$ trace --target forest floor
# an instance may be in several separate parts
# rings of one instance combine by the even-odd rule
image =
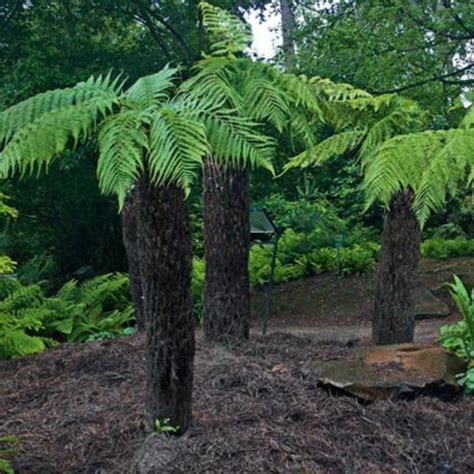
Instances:
[[[271,473],[275,472],[320,473],[471,473],[474,465],[474,397],[462,397],[450,402],[422,396],[413,401],[379,401],[364,405],[352,397],[332,395],[318,386],[302,369],[310,362],[352,358],[353,349],[344,344],[316,341],[311,337],[298,337],[290,334],[273,333],[266,337],[254,336],[251,341],[234,350],[208,346],[199,335],[195,365],[194,426],[179,440],[158,436],[151,441],[158,454],[167,453],[166,468],[150,472],[203,473]],[[0,362],[0,432],[20,436],[23,454],[13,462],[18,473],[126,473],[133,457],[144,441],[143,414],[144,373],[142,334],[124,339],[83,344],[68,344],[32,357]]]
[[[336,274],[324,274],[275,286],[272,293],[269,331],[287,331],[296,334],[312,334],[322,340],[338,340],[345,342],[351,339],[368,339],[370,335],[370,323],[372,316],[372,299],[374,288],[374,273],[339,278]],[[449,307],[450,313],[447,318],[430,319],[418,322],[416,336],[419,341],[433,340],[437,335],[440,325],[451,322],[459,317],[444,283],[453,281],[453,273],[458,275],[467,286],[474,287],[474,258],[452,258],[443,260],[423,259],[420,266],[418,288],[428,289],[440,300]],[[255,332],[261,332],[263,317],[263,306],[264,296],[261,290],[254,294],[252,305],[253,327]]]
[[[250,341],[237,348],[210,347],[198,333],[195,366],[194,425],[186,435],[178,439],[156,437],[152,441],[157,450],[167,454],[167,469],[155,472],[266,473],[272,472],[323,473],[471,473],[474,469],[474,397],[460,397],[448,402],[424,396],[412,401],[380,401],[366,404],[352,397],[330,394],[302,369],[312,362],[354,358],[354,349],[368,343],[363,336],[340,337],[343,325],[368,327],[363,307],[370,302],[360,298],[365,290],[353,277],[343,280],[323,276],[312,282],[294,282],[279,286],[275,289],[276,301],[271,333],[266,338],[254,333]],[[134,455],[144,442],[143,409],[144,380],[143,335],[84,344],[67,344],[34,356],[0,362],[0,434],[17,435],[21,440],[21,454],[13,461],[18,473],[127,473]],[[431,289],[450,279],[453,271],[474,283],[472,260],[423,262],[422,282]],[[312,305],[314,317],[310,326],[310,305],[297,320],[298,305],[293,320],[277,310],[284,303],[289,306],[309,293],[308,285],[314,285],[314,301],[325,281],[329,302]],[[352,297],[352,312],[361,315],[351,319],[347,301],[338,307],[339,295],[354,287],[362,289]],[[338,327],[333,342],[321,336],[321,331]],[[320,308],[325,308],[332,313],[323,319]],[[370,285],[370,277],[356,277]],[[278,294],[286,287],[287,300]],[[288,324],[301,319],[306,325]],[[418,326],[432,322],[420,321]],[[303,286],[298,297],[298,285]],[[438,290],[441,299],[444,290]]]

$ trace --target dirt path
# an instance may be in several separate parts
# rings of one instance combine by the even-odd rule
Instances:
[[[356,340],[370,341],[371,333],[371,326],[367,323],[362,323],[355,325],[342,326],[310,327],[280,326],[270,326],[268,330],[268,334],[281,332],[301,336],[307,335],[319,341],[335,341],[343,343]],[[415,333],[415,342],[434,342],[438,337],[440,327],[448,322],[444,319],[437,319],[435,320],[427,320],[417,322]],[[255,334],[261,334],[261,329],[256,327],[251,331]]]

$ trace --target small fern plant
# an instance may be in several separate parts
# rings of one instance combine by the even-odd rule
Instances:
[[[10,206],[7,202],[9,197],[4,194],[0,192],[0,216],[6,217],[8,219],[16,219],[18,215],[17,210]],[[9,257],[5,255],[0,255],[0,275],[6,275],[11,274],[15,271],[17,266],[16,262]]]
[[[18,447],[21,441],[18,437],[11,435],[0,436],[0,473],[9,474],[14,474],[15,472],[11,463],[11,458],[19,455],[20,451]]]
[[[53,296],[47,297],[39,284],[27,286],[14,286],[0,304],[0,358],[8,358],[36,353],[64,341],[81,342],[125,335],[127,329],[133,326],[134,312],[131,302],[128,277],[123,274],[106,274],[91,279],[81,284],[74,280],[68,282]]]
[[[474,289],[469,293],[460,278],[454,275],[454,283],[448,284],[449,291],[454,302],[463,317],[463,320],[451,325],[445,325],[440,328],[440,342],[447,351],[452,353],[465,360],[468,365],[466,372],[458,375],[458,381],[464,387],[466,394],[474,394]]]

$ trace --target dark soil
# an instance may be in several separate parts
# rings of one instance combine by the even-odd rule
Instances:
[[[332,273],[326,273],[312,277],[285,283],[275,286],[272,295],[270,323],[270,327],[290,328],[301,328],[335,326],[346,326],[369,323],[372,317],[374,282],[374,274],[352,275],[342,278]],[[467,286],[474,286],[474,258],[452,258],[443,260],[425,259],[421,261],[419,273],[419,286],[429,289],[452,309],[451,320],[458,318],[446,288],[441,285],[446,282],[453,282],[453,272],[461,277]],[[263,315],[263,291],[256,291],[252,300],[252,312],[254,327],[260,328]]]
[[[155,472],[190,473],[194,472],[251,473],[287,472],[310,473],[469,473],[474,471],[474,398],[462,398],[449,403],[425,397],[409,402],[380,402],[364,405],[349,397],[331,395],[316,386],[316,380],[302,376],[301,367],[311,361],[351,358],[353,349],[340,343],[324,343],[287,334],[275,333],[265,338],[255,337],[250,342],[234,350],[208,347],[199,337],[195,364],[194,427],[181,439],[157,438],[154,447],[172,452],[167,469]],[[21,437],[23,454],[13,462],[19,473],[125,473],[144,439],[143,421],[144,371],[142,335],[125,339],[78,345],[66,345],[32,357],[0,362],[0,434],[13,434]]]

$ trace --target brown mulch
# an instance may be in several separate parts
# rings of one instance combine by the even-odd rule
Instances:
[[[340,343],[323,343],[282,333],[275,333],[265,338],[258,337],[237,349],[212,348],[199,339],[195,368],[194,427],[180,439],[156,438],[157,449],[172,449],[171,460],[166,472],[196,472],[251,473],[284,472],[315,473],[469,473],[474,471],[474,398],[462,398],[450,403],[424,397],[411,402],[378,402],[364,406],[351,397],[331,395],[316,386],[316,381],[303,377],[301,367],[311,360],[328,360],[351,357],[352,349]],[[143,358],[143,338],[139,335],[125,339],[78,345],[66,345],[33,357],[0,362],[0,434],[16,434],[22,439],[23,455],[14,461],[18,473],[124,473],[144,439],[142,410],[144,389]]]

